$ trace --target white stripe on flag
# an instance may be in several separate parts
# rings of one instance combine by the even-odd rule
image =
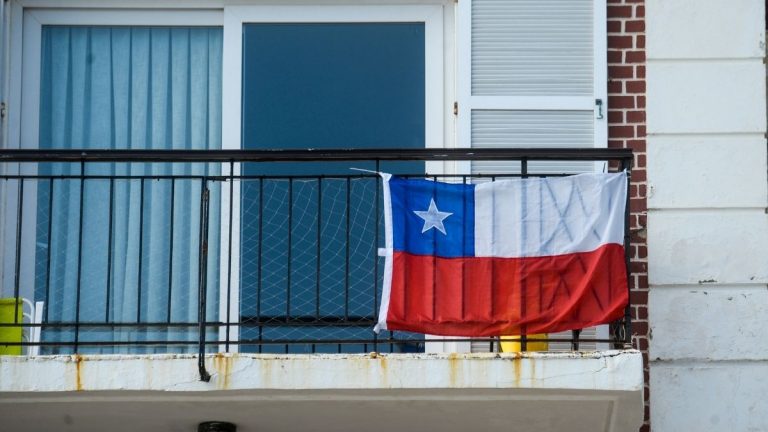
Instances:
[[[612,174],[583,174],[565,177],[533,178],[497,181],[480,184],[475,187],[475,255],[479,257],[524,257],[543,256],[592,251],[607,243],[623,244],[627,177],[625,172]]]

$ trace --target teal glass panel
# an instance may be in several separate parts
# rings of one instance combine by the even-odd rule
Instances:
[[[246,24],[243,29],[242,142],[245,149],[285,149],[338,148],[342,149],[425,148],[425,46],[424,23],[295,23],[291,24]],[[350,320],[373,317],[379,309],[383,260],[376,255],[384,241],[380,197],[380,183],[374,178],[338,179],[333,174],[350,175],[349,167],[376,169],[374,162],[351,163],[249,164],[243,168],[246,175],[274,176],[263,180],[244,181],[242,186],[241,243],[241,316],[276,320]],[[269,339],[372,339],[372,328],[330,326],[317,328],[282,326],[242,329],[241,338],[250,340]],[[263,346],[261,351],[326,352],[372,350],[362,345],[309,345]],[[425,172],[423,162],[381,163],[382,171],[417,174]],[[273,178],[283,175],[325,175],[324,180]]]

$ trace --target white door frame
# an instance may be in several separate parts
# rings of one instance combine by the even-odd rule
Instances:
[[[426,147],[443,147],[445,135],[445,93],[444,38],[443,18],[445,13],[443,5],[406,5],[390,6],[368,5],[289,5],[283,6],[250,5],[246,6],[228,6],[224,8],[224,48],[223,59],[226,78],[223,83],[223,99],[228,102],[223,105],[223,132],[222,149],[240,149],[242,145],[241,127],[242,111],[242,61],[243,25],[250,23],[332,23],[423,22],[425,26],[425,139]],[[222,285],[221,291],[225,296],[229,287],[231,292],[228,312],[225,300],[219,303],[223,306],[219,314],[223,317],[230,316],[230,340],[238,341],[239,329],[235,325],[239,320],[240,307],[239,300],[240,253],[239,245],[240,229],[240,183],[225,183],[222,192],[222,220],[229,220],[230,192],[232,196],[232,230],[231,271],[222,266],[221,281],[230,285]],[[222,263],[227,262],[229,250],[229,233],[222,223],[222,257]],[[234,164],[234,175],[241,175],[241,164]],[[428,170],[433,167],[433,172],[442,169],[442,165],[428,165]],[[225,164],[222,171],[226,176],[230,174],[229,164]],[[228,350],[237,352],[239,345],[232,345]]]

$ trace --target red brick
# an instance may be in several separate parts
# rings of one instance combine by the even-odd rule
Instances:
[[[609,126],[609,130],[608,135],[613,138],[619,137],[625,137],[627,138],[634,137],[635,132],[633,126]]]
[[[635,9],[635,17],[638,18],[644,18],[645,16],[645,9],[644,5],[638,5]]]
[[[640,322],[636,321],[632,323],[632,332],[638,334],[644,335],[648,334],[648,326],[647,322]]]
[[[637,212],[646,211],[647,209],[646,202],[645,198],[630,198],[630,211],[633,212]]]
[[[634,81],[626,81],[626,93],[646,93],[646,80],[636,80]]]
[[[607,18],[631,18],[633,10],[632,6],[627,6],[621,5],[623,6],[607,6]]]
[[[648,312],[647,307],[643,306],[637,308],[637,318],[643,319],[647,319],[648,317]]]
[[[613,110],[609,110],[608,115],[608,120],[609,124],[612,124],[623,123],[623,121],[624,115],[622,111]]]
[[[646,106],[646,97],[644,96],[638,96],[637,99],[637,108],[645,108]]]
[[[608,98],[608,106],[612,109],[628,109],[635,108],[635,98],[631,96],[618,96],[610,95]],[[618,134],[616,137],[620,137]]]
[[[640,49],[644,49],[645,47],[645,41],[646,43],[645,35],[637,35],[635,39],[635,48]]]
[[[634,139],[632,140],[628,140],[626,143],[626,147],[631,148],[634,152],[639,153],[644,153],[646,150],[646,141],[641,139]]]
[[[645,21],[641,20],[633,20],[631,21],[626,21],[624,25],[625,32],[630,33],[639,33],[645,31]]]
[[[644,63],[646,59],[645,52],[646,51],[628,51],[625,55],[625,62],[628,63]]]
[[[607,61],[609,64],[616,63],[622,63],[623,61],[623,51],[617,50],[608,50],[607,55]]]
[[[621,21],[617,20],[608,20],[607,23],[607,32],[610,33],[620,33],[622,30]]]
[[[633,37],[626,35],[615,36],[610,34],[607,39],[607,44],[608,48],[615,49],[626,49],[633,48]]]
[[[635,74],[634,68],[631,66],[620,66],[608,66],[608,74],[609,78],[613,79],[622,78],[634,78]]]
[[[609,94],[614,93],[622,93],[623,91],[623,82],[619,80],[608,80],[607,90]]]
[[[646,181],[646,173],[645,169],[639,169],[635,168],[632,172],[631,177],[632,177],[632,181],[636,181],[641,182]]]
[[[638,286],[643,288],[647,288],[648,286],[648,280],[647,275],[642,275],[638,276]]]
[[[633,291],[631,292],[630,293],[630,300],[631,304],[636,305],[641,304],[645,305],[647,304],[648,296],[648,292],[646,291]]]
[[[626,122],[629,123],[641,123],[645,122],[645,111],[628,111],[626,115]]]
[[[647,257],[647,246],[639,245],[638,248],[638,252],[637,256],[642,259],[648,258]],[[643,195],[645,195],[645,191],[643,191]],[[643,186],[644,189],[645,187],[645,185],[641,185]]]
[[[646,126],[642,125],[638,125],[637,128],[637,136],[640,137],[646,137]],[[643,107],[645,106],[644,99],[645,99],[643,96]],[[638,100],[638,105],[640,105],[639,102]]]
[[[638,79],[641,79],[646,77],[646,70],[644,65],[642,66],[636,66],[636,74],[635,74]]]

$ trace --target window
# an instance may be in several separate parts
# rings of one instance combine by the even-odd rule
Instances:
[[[221,148],[222,32],[219,13],[165,14],[115,13],[88,11],[28,11],[24,16],[24,77],[24,98],[21,134],[23,146],[56,149],[80,148],[109,149],[209,149]],[[86,174],[118,177],[79,181],[80,167],[76,164],[41,165],[37,174],[75,177],[28,181],[18,187],[25,201],[36,206],[24,208],[24,236],[35,238],[22,253],[23,297],[45,302],[44,322],[194,322],[197,318],[197,265],[199,218],[186,204],[201,199],[199,180],[141,179],[137,176],[217,174],[215,167],[184,164],[158,166],[150,164],[88,164]],[[71,329],[48,329],[42,339],[56,342],[157,339],[157,335],[145,329],[122,330],[99,327],[75,332]],[[218,271],[210,271],[207,285],[215,290],[218,285]],[[194,337],[183,328],[173,332],[175,338]],[[219,244],[217,231],[209,239],[215,250]],[[209,259],[209,268],[216,270],[218,258]],[[192,25],[175,26],[177,18]],[[217,189],[212,189],[213,201],[218,201]]]
[[[457,38],[458,42],[458,79],[459,107],[458,146],[485,148],[516,146],[525,147],[605,147],[607,143],[607,117],[606,8],[604,0],[565,0],[542,2],[532,1],[468,0],[459,2]],[[580,172],[593,170],[592,163],[564,162],[537,163],[529,165],[530,172]],[[501,166],[492,162],[473,163],[472,171],[514,172],[519,170],[519,164],[505,164]]]

